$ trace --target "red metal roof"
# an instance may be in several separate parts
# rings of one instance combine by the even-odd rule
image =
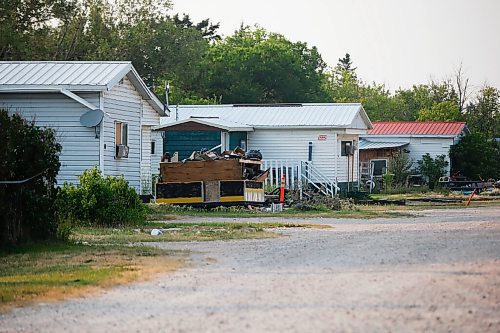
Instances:
[[[366,133],[369,135],[450,135],[454,136],[460,134],[466,126],[466,122],[373,122],[373,128]]]

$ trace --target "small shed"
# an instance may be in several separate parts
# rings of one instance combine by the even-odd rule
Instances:
[[[159,163],[162,152],[162,140],[159,134],[152,134],[151,127],[159,125],[160,117],[168,115],[168,111],[156,96],[146,86],[130,62],[96,62],[10,61],[0,63],[0,107],[8,109],[12,113],[18,113],[40,126],[54,128],[62,148],[60,157],[61,167],[57,179],[59,184],[66,182],[78,183],[78,176],[85,170],[97,165],[104,175],[122,176],[140,193],[147,194],[152,190],[151,175],[159,172]]]
[[[194,149],[213,147],[220,144],[223,151],[238,146],[246,150],[260,150],[264,158],[263,167],[273,169],[268,180],[272,182],[280,178],[281,174],[286,174],[287,182],[293,182],[291,175],[295,173],[297,179],[300,164],[304,162],[308,164],[308,176],[317,171],[316,175],[309,178],[318,183],[329,182],[337,184],[341,187],[346,186],[348,182],[355,183],[358,178],[358,150],[359,136],[373,127],[361,104],[357,103],[318,103],[298,104],[272,104],[256,105],[252,104],[230,105],[188,105],[178,106],[170,117],[161,118],[162,125],[157,129],[165,132],[164,151],[171,153],[178,151],[181,159]]]
[[[408,153],[410,158],[415,162],[428,152],[433,158],[439,155],[445,155],[447,161],[450,163],[449,154],[450,147],[457,143],[463,135],[469,132],[465,122],[373,122],[373,128],[368,131],[360,137],[360,161],[362,165],[370,165],[373,170],[371,170],[372,175],[378,175],[384,172],[388,165],[389,161],[395,152],[402,150]],[[447,173],[449,176],[450,164],[447,169]]]

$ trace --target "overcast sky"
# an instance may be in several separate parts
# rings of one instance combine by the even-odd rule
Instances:
[[[290,40],[307,42],[309,46],[316,46],[329,66],[333,67],[346,52],[350,54],[360,78],[368,82],[386,83],[387,88],[394,90],[400,87],[410,87],[414,84],[428,82],[432,79],[439,80],[450,77],[462,62],[466,74],[474,85],[479,86],[486,82],[500,89],[500,0],[307,0],[174,0],[174,12],[187,13],[197,22],[206,17],[221,24],[220,33],[230,35],[243,23],[247,25],[258,24],[269,31],[281,33]]]

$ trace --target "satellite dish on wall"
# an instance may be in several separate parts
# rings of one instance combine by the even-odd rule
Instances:
[[[103,111],[99,109],[95,109],[87,112],[83,114],[80,118],[80,122],[83,126],[88,127],[94,127],[95,133],[95,139],[99,138],[98,127],[102,120],[104,115]]]
[[[93,127],[98,126],[101,122],[103,118],[104,114],[102,110],[98,109],[97,109],[86,112],[80,118],[80,122],[83,126],[88,127]]]

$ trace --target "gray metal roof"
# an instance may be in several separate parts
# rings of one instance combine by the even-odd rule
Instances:
[[[359,149],[362,150],[375,149],[379,149],[396,148],[405,146],[409,144],[409,142],[375,142],[362,139],[359,142]]]
[[[122,79],[127,76],[143,98],[147,100],[156,111],[163,115],[165,114],[163,104],[158,99],[146,86],[130,62],[106,61],[0,61],[0,91],[18,92],[35,91],[45,92],[56,89],[65,89],[73,92],[92,91],[109,91]]]
[[[242,131],[246,132],[253,131],[252,127],[244,124],[238,123],[224,119],[208,117],[192,117],[181,120],[172,122],[155,127],[154,130],[164,130],[170,127],[179,125],[190,122],[195,122],[201,124],[218,128],[231,132],[234,131]]]
[[[258,128],[329,128],[333,127],[342,128],[355,128],[368,129],[372,127],[369,119],[360,103],[323,103],[321,104],[290,104],[250,105],[195,105],[191,106],[187,105],[178,107],[177,119],[182,120],[191,117],[216,117],[230,121]],[[162,118],[162,125],[176,120],[172,118]],[[362,124],[356,124],[357,118],[361,118]]]

